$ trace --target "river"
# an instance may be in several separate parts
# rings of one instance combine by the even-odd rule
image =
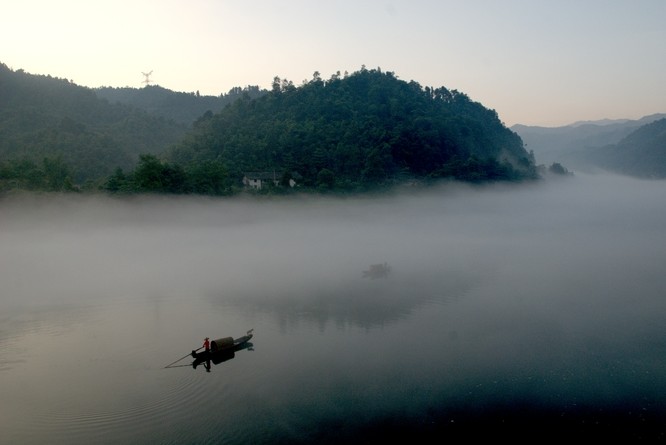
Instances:
[[[474,187],[450,184],[427,190],[403,190],[390,195],[367,197],[212,198],[154,197],[117,198],[70,195],[11,195],[0,200],[0,444],[147,444],[382,443],[395,440],[422,443],[464,438],[567,438],[664,439],[666,402],[666,183],[605,175],[577,176],[534,183]],[[200,347],[204,338],[241,337],[252,328],[251,344],[219,362],[193,367],[189,352]]]

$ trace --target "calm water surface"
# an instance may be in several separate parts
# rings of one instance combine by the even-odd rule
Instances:
[[[365,443],[401,439],[424,443],[428,439],[491,437],[665,439],[666,397],[666,183],[604,176],[575,177],[565,181],[491,188],[449,187],[391,197],[350,199],[197,199],[145,198],[121,200],[81,197],[25,196],[0,199],[0,444],[122,443],[126,444]],[[185,356],[205,338],[240,337],[253,328],[252,346],[207,370]],[[391,272],[381,276],[367,275],[371,265],[385,263]]]

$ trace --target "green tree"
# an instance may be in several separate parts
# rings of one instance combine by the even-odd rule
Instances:
[[[227,170],[223,163],[215,160],[206,160],[201,162],[192,164],[187,170],[187,175],[192,193],[211,195],[222,195],[230,193],[229,175]]]
[[[72,191],[75,189],[72,183],[69,168],[62,160],[62,157],[59,156],[54,158],[43,158],[43,172],[45,188],[50,191]]]
[[[187,192],[186,191],[187,176],[183,167],[176,164],[172,165],[167,163],[162,165],[162,183],[163,187],[162,192],[178,194]]]
[[[113,193],[117,193],[123,191],[128,191],[128,179],[124,172],[122,168],[117,167],[113,174],[107,180],[103,188],[108,191]]]
[[[142,154],[138,165],[134,172],[134,181],[137,187],[140,191],[155,192],[162,192],[165,188],[162,163],[155,155],[147,154]]]
[[[333,189],[335,182],[335,177],[334,173],[330,170],[324,168],[319,171],[317,175],[317,187],[321,190],[329,190]]]

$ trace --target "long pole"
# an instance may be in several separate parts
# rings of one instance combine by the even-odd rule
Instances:
[[[165,366],[164,368],[167,368],[172,365],[178,362],[191,355],[191,353],[190,353],[171,363],[170,364]],[[203,346],[195,350],[195,352],[203,348]]]

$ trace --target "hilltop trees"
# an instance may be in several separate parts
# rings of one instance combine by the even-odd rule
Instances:
[[[106,99],[110,104],[121,104],[138,108],[145,111],[151,115],[157,116],[188,126],[204,113],[209,110],[216,112],[220,111],[228,104],[242,97],[255,98],[265,94],[266,90],[261,90],[258,86],[234,87],[230,89],[228,93],[217,96],[209,96],[201,95],[198,91],[194,93],[175,92],[156,85],[148,85],[140,89],[126,87],[122,88],[104,87],[93,89],[98,98]]]
[[[311,80],[298,87],[276,76],[271,92],[255,100],[245,99],[238,100],[217,114],[198,122],[195,127],[169,154],[170,160],[187,165],[213,159],[223,162],[238,182],[243,171],[254,170],[278,171],[282,174],[298,173],[303,187],[334,189],[360,190],[412,180],[451,178],[470,181],[523,179],[537,176],[533,158],[525,151],[520,138],[501,123],[493,110],[488,110],[462,93],[441,88],[422,88],[418,83],[399,81],[393,73],[363,69],[341,79],[338,73],[325,82],[316,71]]]

